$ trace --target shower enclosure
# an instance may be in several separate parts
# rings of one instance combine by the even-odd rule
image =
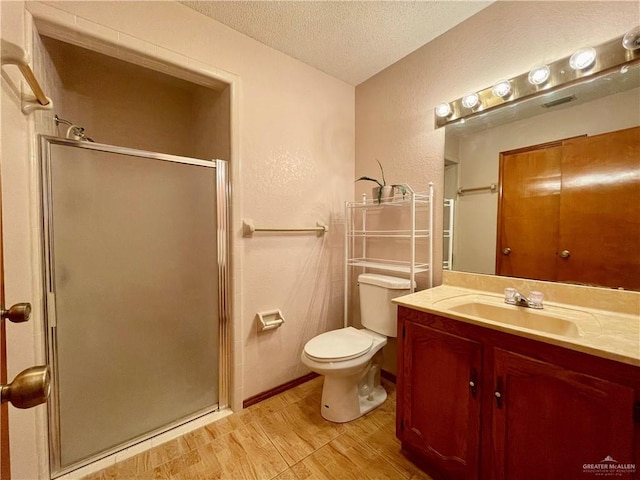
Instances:
[[[49,417],[51,471],[55,476],[226,405],[226,348],[228,248],[228,187],[226,162],[201,160],[44,136],[40,138],[41,153],[47,348],[54,381]]]

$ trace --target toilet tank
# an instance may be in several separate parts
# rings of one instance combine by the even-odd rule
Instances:
[[[389,337],[397,337],[397,322],[396,318],[397,306],[391,303],[391,299],[410,293],[410,280],[386,275],[366,273],[358,276],[359,293],[360,299],[361,322],[364,328]]]

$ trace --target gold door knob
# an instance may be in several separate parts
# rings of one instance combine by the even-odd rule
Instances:
[[[18,374],[11,383],[0,387],[0,404],[9,401],[15,408],[25,409],[33,407],[46,402],[50,393],[50,371],[48,366],[35,366],[27,369]]]
[[[502,252],[505,255],[509,255],[511,253],[511,249],[508,247],[507,247],[503,249]]]
[[[570,256],[570,251],[568,250],[564,250],[560,253],[560,257],[564,259],[569,258]]]
[[[26,322],[29,320],[31,313],[31,307],[30,303],[19,303],[12,306],[7,310],[3,308],[1,310],[1,315],[2,319],[7,319],[15,323],[19,323]]]

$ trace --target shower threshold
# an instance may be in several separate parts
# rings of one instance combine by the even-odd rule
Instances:
[[[96,472],[167,442],[231,415],[233,412],[229,407],[221,409],[208,409],[193,416],[176,422],[162,429],[137,438],[126,444],[104,452],[75,465],[66,468],[52,475],[51,478],[55,480],[68,480],[81,478]]]

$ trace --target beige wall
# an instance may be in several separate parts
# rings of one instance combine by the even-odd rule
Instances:
[[[636,2],[506,2],[498,1],[360,85],[356,87],[356,177],[363,175],[377,176],[376,158],[382,161],[390,183],[410,182],[417,190],[424,190],[429,180],[436,183],[436,205],[442,200],[444,144],[444,129],[434,130],[433,107],[444,100],[453,100],[467,92],[486,88],[502,78],[507,78],[526,72],[534,65],[551,61],[566,56],[579,47],[603,42],[621,34],[638,24],[640,15]],[[368,184],[356,183],[356,195],[368,192]],[[435,253],[441,252],[440,232],[436,232]],[[436,258],[436,284],[441,275]],[[436,225],[441,225],[441,211],[436,218]]]
[[[637,88],[589,102],[504,125],[462,136],[459,140],[459,180],[461,188],[486,185],[498,182],[500,152],[581,135],[595,135],[640,125],[640,90]],[[484,192],[480,194],[458,196],[454,242],[454,270],[478,273],[495,274],[495,259],[498,195]]]
[[[435,205],[440,205],[443,198],[444,174],[444,129],[434,129],[433,109],[438,103],[458,98],[468,92],[486,88],[502,78],[509,78],[527,71],[536,64],[546,63],[571,54],[577,48],[601,43],[625,32],[640,23],[640,12],[636,2],[518,2],[498,1],[368,80],[356,87],[356,178],[363,175],[376,176],[378,172],[376,158],[383,163],[389,183],[409,183],[417,190],[424,190],[430,180],[435,183]],[[434,237],[434,280],[436,285],[441,283],[442,209],[435,208]],[[356,196],[369,192],[369,185],[359,181],[356,185]],[[386,357],[395,355],[392,341],[389,348],[384,348]]]
[[[282,54],[174,2],[29,2],[26,8],[41,21],[53,22],[57,30],[68,28],[73,42],[79,39],[77,31],[99,36],[101,41],[113,41],[116,54],[131,48],[146,55],[153,66],[163,70],[166,64],[187,65],[199,73],[220,72],[234,80],[234,99],[239,108],[232,115],[232,125],[238,125],[237,142],[231,144],[233,207],[233,322],[234,330],[234,403],[308,373],[299,358],[304,342],[321,332],[341,326],[343,279],[343,202],[353,198],[355,88]],[[34,160],[28,148],[36,125],[45,126],[47,114],[36,114],[38,121],[22,115],[4,78],[2,82],[2,181],[8,302],[42,300],[39,282],[37,232],[33,235],[28,221],[35,207],[33,190]],[[47,460],[43,406],[36,410],[19,411],[10,408],[13,478],[45,478]],[[43,359],[42,312],[30,324],[8,329],[9,376]],[[241,237],[242,218],[253,218],[257,225],[292,226],[314,226],[318,219],[330,225],[330,233],[321,238],[311,235],[257,235],[249,240]],[[2,35],[23,46],[29,40],[30,18],[22,2],[2,2]],[[287,322],[282,328],[257,335],[255,323],[255,312],[280,308]],[[213,111],[232,101],[228,94]],[[199,119],[216,113],[202,110]]]

